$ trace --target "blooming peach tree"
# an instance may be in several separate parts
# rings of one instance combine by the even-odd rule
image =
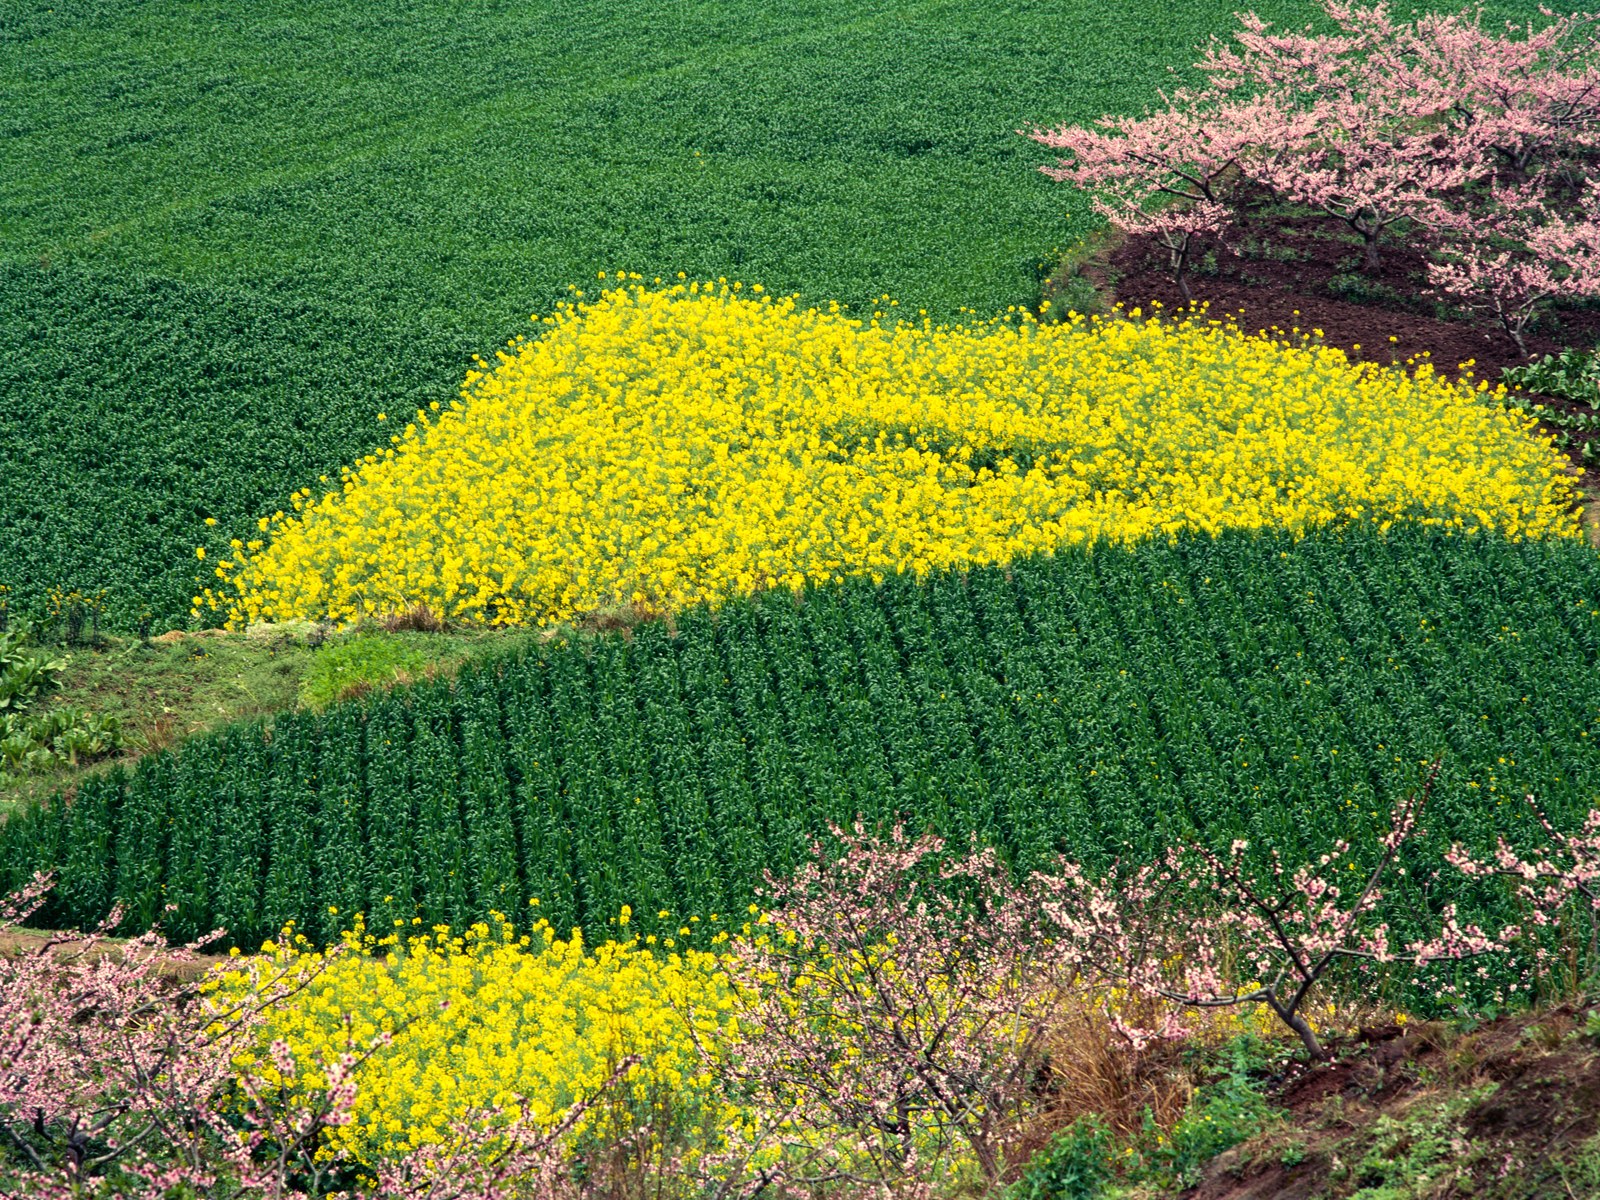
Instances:
[[[1187,88],[1164,97],[1166,108],[1142,118],[1104,117],[1093,128],[1065,127],[1027,131],[1032,139],[1064,155],[1056,165],[1042,168],[1045,174],[1088,191],[1095,211],[1125,233],[1151,235],[1167,249],[1174,280],[1186,300],[1190,297],[1186,273],[1198,245],[1206,238],[1221,238],[1232,221],[1232,195],[1240,180],[1258,170],[1255,160],[1311,134],[1310,114],[1288,114],[1271,98],[1221,103]]]
[[[1328,0],[1323,8],[1338,30],[1332,34],[1276,32],[1255,14],[1244,14],[1232,45],[1213,40],[1199,66],[1213,89],[1228,97],[1241,93],[1271,97],[1300,123],[1277,133],[1276,154],[1247,158],[1254,180],[1285,200],[1322,211],[1345,224],[1362,239],[1364,271],[1374,271],[1380,266],[1379,239],[1398,222],[1431,228],[1445,210],[1445,197],[1485,173],[1485,141],[1481,123],[1448,124],[1444,118],[1460,101],[1466,81],[1459,71],[1438,69],[1422,24],[1396,25],[1382,4],[1372,8]]]
[[[1507,23],[1503,36],[1485,29],[1479,12],[1419,16],[1411,40],[1419,67],[1457,92],[1446,119],[1457,128],[1470,129],[1495,158],[1492,164],[1515,180],[1524,180],[1545,167],[1558,166],[1600,148],[1600,42],[1595,35],[1600,16],[1584,12],[1557,17],[1541,29]]]
[[[1403,846],[1417,834],[1419,818],[1439,769],[1436,763],[1423,787],[1396,804],[1375,865],[1357,875],[1358,887],[1346,887],[1343,876],[1357,868],[1343,839],[1312,863],[1288,869],[1275,851],[1268,851],[1264,868],[1247,866],[1248,842],[1236,839],[1225,854],[1195,842],[1176,845],[1158,862],[1096,881],[1071,864],[1034,877],[1044,896],[1041,907],[1066,947],[1110,984],[1187,1010],[1262,1004],[1298,1037],[1311,1059],[1324,1057],[1324,1049],[1305,1013],[1314,991],[1340,963],[1425,965],[1502,952],[1517,930],[1507,929],[1494,936],[1459,922],[1454,905],[1445,906],[1433,937],[1396,945],[1388,924],[1376,919],[1388,874],[1405,872],[1396,862]],[[1183,1032],[1179,1020],[1169,1015],[1161,1027],[1118,1026],[1134,1045]]]
[[[1428,280],[1434,292],[1492,315],[1523,356],[1527,355],[1526,331],[1543,306],[1556,299],[1580,299],[1600,296],[1600,195],[1587,180],[1576,213],[1562,217],[1536,186],[1495,188],[1489,205],[1452,214],[1441,223],[1450,235],[1440,245],[1439,261],[1428,264]]]
[[[380,1200],[557,1200],[576,1193],[561,1157],[562,1142],[587,1105],[579,1104],[553,1129],[540,1129],[525,1109],[465,1111],[441,1144],[418,1147],[389,1162],[358,1163],[330,1151],[324,1134],[350,1121],[362,1066],[390,1035],[359,1042],[348,1034],[338,1051],[298,1062],[285,1043],[273,1042],[265,1055],[255,1054],[269,1010],[292,1001],[343,948],[332,948],[315,968],[265,955],[229,960],[230,986],[222,987],[197,952],[214,937],[173,949],[155,929],[124,943],[107,938],[122,915],[114,911],[98,931],[55,934],[0,957],[0,1137],[9,1145],[0,1162],[0,1199],[81,1200],[92,1197],[276,1200],[287,1195],[371,1197]],[[42,877],[0,905],[0,933],[11,935],[41,905],[52,881]],[[636,1060],[622,1061],[603,1092]]]
[[[1485,28],[1481,12],[1434,13],[1396,22],[1386,6],[1323,0],[1331,32],[1276,30],[1254,13],[1243,14],[1231,42],[1214,39],[1195,66],[1204,82],[1162,95],[1163,108],[1140,118],[1103,118],[1092,128],[1033,129],[1028,136],[1063,155],[1043,172],[1084,189],[1107,221],[1129,233],[1150,235],[1165,247],[1180,290],[1196,241],[1237,225],[1247,184],[1280,201],[1318,211],[1343,223],[1361,240],[1363,271],[1378,270],[1382,241],[1398,225],[1424,237],[1440,257],[1428,277],[1435,292],[1492,314],[1524,354],[1526,328],[1544,302],[1600,295],[1595,249],[1600,243],[1590,168],[1600,141],[1600,17],[1590,13],[1553,18],[1543,28],[1507,24],[1501,32]]]
[[[738,1071],[767,1107],[789,1112],[805,1158],[828,1177],[891,1188],[916,1175],[916,1163],[960,1143],[970,1149],[985,1179],[993,1185],[1003,1170],[1001,1134],[1035,1080],[1054,992],[1042,985],[1052,963],[1026,895],[1015,889],[992,847],[946,858],[942,839],[931,835],[911,838],[898,825],[886,836],[869,835],[858,821],[853,830],[834,829],[837,854],[814,842],[812,859],[787,880],[768,878],[766,910],[747,935],[730,943],[732,977],[744,1001],[749,1033],[737,1051]]]

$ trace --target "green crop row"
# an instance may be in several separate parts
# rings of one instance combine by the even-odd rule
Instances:
[[[234,287],[199,287],[83,268],[0,262],[0,581],[13,615],[45,617],[50,588],[105,592],[107,626],[133,631],[146,619],[156,632],[185,623],[200,569],[192,550],[207,534],[206,518],[233,530],[253,528],[253,518],[283,506],[292,480],[313,482],[379,441],[377,411],[406,412],[448,393],[468,361],[447,331],[429,330],[343,306],[326,306]]]
[[[1234,535],[1026,560],[1011,568],[774,594],[615,635],[553,643],[465,668],[458,677],[208,736],[81,785],[71,800],[26,809],[0,828],[0,883],[17,884],[38,868],[60,871],[49,920],[83,925],[122,902],[130,929],[160,918],[180,938],[222,925],[248,947],[290,919],[317,936],[333,936],[354,914],[457,925],[493,910],[523,914],[531,897],[557,926],[602,924],[628,903],[649,927],[657,910],[706,916],[743,910],[765,871],[789,868],[829,822],[890,820],[997,843],[1020,869],[1062,852],[1095,864],[1118,854],[1148,855],[1193,829],[1222,842],[1241,836],[1293,858],[1321,852],[1335,836],[1370,847],[1396,797],[1417,782],[1423,761],[1442,753],[1445,763],[1429,819],[1431,855],[1454,837],[1481,844],[1528,827],[1520,796],[1535,791],[1557,815],[1571,819],[1600,795],[1600,559],[1584,546],[1360,528],[1306,538]]]

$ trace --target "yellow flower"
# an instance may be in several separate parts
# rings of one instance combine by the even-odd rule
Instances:
[[[669,610],[768,588],[991,564],[1062,546],[1238,528],[1308,529],[1333,522],[1405,520],[1457,530],[1495,530],[1514,538],[1580,535],[1567,465],[1529,417],[1505,409],[1500,394],[1446,381],[1425,364],[1412,373],[1349,362],[1340,350],[1255,337],[1199,315],[1173,324],[1129,317],[1039,325],[1026,312],[971,326],[803,309],[795,299],[692,280],[658,288],[626,283],[541,319],[542,337],[517,339],[468,371],[460,399],[417,418],[320,496],[298,491],[291,509],[258,523],[271,537],[229,559],[223,592],[206,598],[227,608],[230,624],[322,617],[348,622],[424,604],[446,619],[494,624],[551,624],[620,605]]]
[[[326,958],[320,953],[269,943],[262,953],[288,968],[324,969],[287,1003],[272,1008],[255,1056],[264,1061],[271,1040],[282,1037],[300,1063],[333,1062],[346,1048],[345,1018],[362,1048],[383,1031],[394,1035],[362,1068],[352,1122],[330,1133],[334,1144],[360,1155],[437,1142],[468,1109],[526,1097],[540,1123],[553,1126],[579,1100],[594,1094],[624,1055],[641,1058],[629,1081],[637,1098],[670,1091],[675,1114],[693,1123],[708,1148],[748,1115],[730,1109],[707,1088],[698,1044],[716,1053],[737,1004],[718,957],[698,951],[658,955],[636,940],[589,947],[577,930],[563,941],[542,921],[526,939],[502,916],[455,935],[446,926],[398,945],[374,940],[359,917],[347,939],[353,952]],[[235,959],[222,987],[238,989],[251,985],[247,961]],[[700,1033],[692,1035],[686,1018],[692,1011]],[[598,1109],[583,1121],[605,1119]]]

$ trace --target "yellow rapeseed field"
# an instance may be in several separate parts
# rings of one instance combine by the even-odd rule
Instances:
[[[544,922],[530,936],[518,937],[509,922],[475,925],[456,937],[442,927],[427,937],[373,940],[358,923],[347,952],[330,958],[291,938],[269,944],[263,952],[306,969],[312,980],[290,1003],[272,1009],[264,1039],[283,1039],[301,1064],[335,1061],[347,1048],[365,1049],[383,1032],[394,1036],[360,1068],[353,1122],[330,1132],[331,1144],[368,1159],[448,1140],[450,1124],[486,1107],[509,1108],[523,1102],[545,1127],[557,1123],[574,1103],[595,1095],[626,1055],[640,1058],[622,1085],[626,1098],[644,1112],[670,1096],[673,1117],[698,1144],[709,1147],[748,1118],[717,1099],[696,1041],[713,1054],[736,1029],[733,992],[714,953],[649,946],[638,940],[608,941],[590,949],[577,929],[563,940]],[[248,985],[243,972],[222,975],[223,988]],[[265,1050],[253,1066],[271,1080],[274,1069]],[[319,1076],[301,1066],[300,1083],[319,1088]]]
[[[262,950],[279,967],[304,971],[305,986],[268,1011],[256,1051],[235,1060],[267,1083],[283,1083],[269,1045],[281,1039],[296,1061],[294,1086],[319,1090],[326,1083],[317,1066],[379,1046],[357,1070],[353,1120],[326,1131],[326,1148],[368,1162],[451,1140],[451,1124],[495,1108],[526,1107],[542,1127],[556,1126],[576,1102],[597,1096],[626,1056],[638,1058],[610,1099],[588,1111],[569,1136],[607,1141],[648,1129],[658,1148],[668,1139],[683,1153],[716,1153],[732,1138],[762,1156],[778,1152],[776,1142],[762,1146],[758,1130],[792,1129],[789,1119],[775,1119],[738,1079],[742,1040],[764,1036],[751,1008],[761,997],[738,993],[729,973],[734,961],[724,954],[681,948],[653,937],[587,944],[578,930],[561,940],[546,922],[520,938],[507,920],[475,924],[457,937],[442,926],[425,936],[373,938],[358,917],[341,953],[323,954],[290,930]],[[845,1063],[858,1052],[856,1007],[839,981],[860,978],[866,960],[811,943],[812,966],[805,974],[807,1019],[829,1021]],[[1083,994],[1057,1013],[1053,1042],[1112,1038],[1108,1009],[1154,1024],[1152,1003],[1116,991]],[[1187,1037],[1212,1045],[1239,1035],[1283,1036],[1264,1006],[1190,1014]],[[208,986],[226,991],[251,987],[250,972],[223,967]],[[796,937],[771,928],[767,916],[742,928],[745,938]],[[894,973],[891,944],[869,958],[875,974]],[[936,1140],[937,1112],[918,1116],[917,1136]],[[1332,1006],[1318,1005],[1311,1016],[1317,1025],[1335,1020]],[[939,1009],[938,989],[917,995],[915,1003]],[[783,1006],[796,1014],[797,993],[781,992]],[[1072,1052],[1064,1043],[1055,1051],[1070,1062]],[[849,1132],[836,1130],[842,1152]],[[783,986],[769,973],[766,988]]]
[[[260,520],[260,535],[207,563],[222,582],[195,601],[226,607],[231,624],[322,617],[343,622],[423,604],[451,620],[542,625],[622,604],[672,608],[775,586],[1001,562],[1017,555],[1099,540],[1126,542],[1185,531],[1403,519],[1527,538],[1578,534],[1564,462],[1526,417],[1504,410],[1485,389],[1449,383],[1425,364],[1413,374],[1349,363],[1341,351],[1250,336],[1199,315],[1170,323],[1124,318],[1039,324],[1025,314],[964,328],[902,318],[887,300],[880,320],[812,309],[733,283],[644,286],[632,276],[543,320],[543,336],[516,342],[468,375],[459,401],[416,414],[387,448],[348,469],[341,484],[300,491],[290,511]]]

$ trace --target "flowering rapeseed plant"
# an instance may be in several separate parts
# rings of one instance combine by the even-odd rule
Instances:
[[[350,1123],[331,1133],[335,1149],[372,1160],[448,1139],[451,1121],[488,1106],[512,1111],[525,1102],[534,1121],[547,1128],[561,1120],[573,1104],[595,1095],[625,1056],[638,1056],[621,1089],[646,1109],[663,1095],[672,1097],[674,1119],[687,1125],[693,1141],[709,1147],[746,1118],[717,1099],[696,1037],[711,1054],[734,1030],[734,997],[716,955],[697,951],[655,953],[637,940],[587,947],[578,931],[562,940],[542,921],[531,936],[518,937],[509,921],[476,924],[457,937],[441,926],[430,937],[374,939],[358,919],[343,952],[329,958],[290,938],[267,944],[264,953],[305,966],[310,981],[294,1002],[271,1010],[258,1053],[238,1060],[265,1077],[272,1071],[268,1043],[281,1038],[292,1056],[304,1062],[331,1061],[350,1038],[362,1045],[387,1032],[393,1036],[363,1068]],[[249,977],[236,972],[222,986],[247,986]]]
[[[1333,520],[1404,520],[1532,537],[1578,533],[1563,461],[1527,419],[1422,366],[1414,374],[1349,363],[1339,350],[1253,337],[1196,314],[1174,323],[1077,318],[1043,326],[1028,316],[959,328],[817,310],[734,283],[646,287],[628,278],[593,302],[577,301],[545,320],[543,337],[516,341],[468,375],[459,402],[423,412],[322,496],[307,488],[212,568],[224,586],[205,595],[235,623],[308,617],[349,620],[424,604],[448,619],[543,625],[620,603],[673,608],[768,587],[993,563],[1071,543],[1140,540],[1190,529],[1284,527],[1298,531]]]

